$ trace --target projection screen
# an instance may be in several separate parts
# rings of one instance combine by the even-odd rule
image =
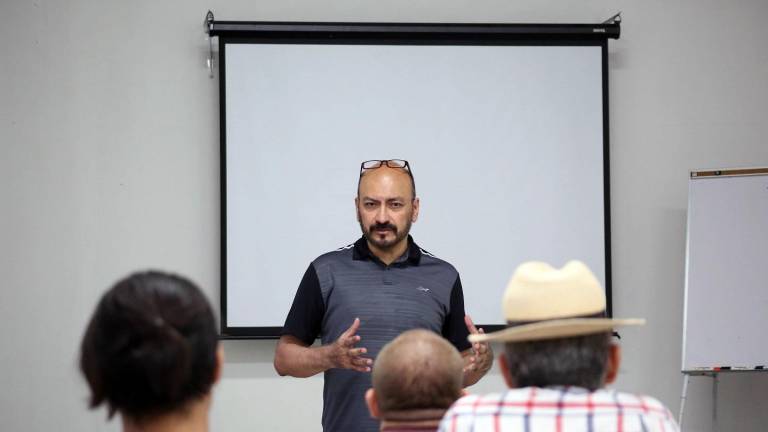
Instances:
[[[606,39],[523,40],[506,43],[441,42],[395,43],[301,40],[297,42],[221,38],[220,42],[222,125],[222,334],[243,337],[278,337],[303,273],[314,257],[352,243],[361,236],[354,205],[360,163],[364,160],[398,158],[410,161],[422,210],[410,233],[422,248],[454,265],[461,274],[467,313],[486,327],[504,324],[500,301],[507,282],[518,263],[539,259],[560,267],[573,258],[586,262],[610,292]]]

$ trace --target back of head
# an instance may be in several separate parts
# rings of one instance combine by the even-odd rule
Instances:
[[[468,336],[471,342],[496,341],[505,343],[505,355],[501,364],[503,373],[509,385],[517,388],[521,387],[574,386],[595,390],[614,379],[620,359],[619,348],[611,343],[611,333],[614,327],[628,325],[643,325],[644,319],[619,319],[606,317],[606,294],[597,278],[583,262],[573,260],[558,269],[545,262],[526,262],[517,267],[505,290],[502,305],[508,328],[488,334]]]
[[[110,417],[117,411],[137,422],[183,409],[190,402],[208,394],[215,379],[217,364],[217,337],[213,312],[202,292],[191,282],[178,276],[156,272],[134,274],[116,283],[101,299],[89,323],[81,345],[80,367],[89,385],[91,392],[90,404],[92,409],[106,403]]]
[[[422,409],[446,409],[461,396],[463,377],[463,361],[456,348],[443,338],[430,331],[417,329],[405,332],[384,347],[377,357],[372,376],[373,385],[382,415],[385,419],[394,413]]]
[[[550,339],[505,343],[505,351],[508,372],[514,387],[576,386],[594,390],[602,387],[605,381],[611,344],[611,333],[602,332],[596,334]]]

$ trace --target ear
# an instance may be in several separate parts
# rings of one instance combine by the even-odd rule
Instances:
[[[505,354],[502,351],[498,358],[499,367],[505,382],[509,388],[515,388],[514,380],[512,378],[509,368],[508,361]]]
[[[361,221],[359,209],[359,199],[357,196],[354,200],[355,204],[355,212],[358,223],[359,222]]]
[[[621,358],[621,350],[619,346],[612,343],[609,349],[607,364],[606,367],[606,373],[605,380],[604,384],[610,384],[614,382],[618,374]]]
[[[418,197],[413,199],[413,212],[411,220],[412,223],[416,222],[418,218],[419,212],[419,207],[420,201]]]
[[[381,414],[378,405],[378,403],[375,392],[373,388],[369,388],[365,394],[365,399],[369,412],[373,418],[379,419]]]
[[[214,383],[218,383],[221,378],[224,361],[224,352],[223,347],[219,342],[216,352],[216,362],[214,372]]]

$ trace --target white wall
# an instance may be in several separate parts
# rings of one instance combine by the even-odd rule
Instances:
[[[156,267],[186,273],[204,287],[214,304],[218,304],[219,247],[218,138],[217,81],[207,78],[202,20],[207,9],[214,9],[217,19],[254,20],[518,22],[596,22],[622,9],[625,18],[621,40],[610,42],[611,149],[614,304],[617,316],[646,316],[650,323],[643,329],[624,331],[624,365],[617,388],[656,395],[676,411],[682,381],[680,371],[687,171],[691,168],[768,165],[768,123],[764,119],[768,106],[767,2],[758,1],[594,1],[590,2],[425,0],[369,1],[173,1],[155,2],[6,0],[0,4],[0,39],[4,42],[0,64],[0,273],[3,283],[0,293],[0,430],[118,430],[116,421],[105,427],[104,412],[85,411],[86,389],[76,369],[76,351],[85,323],[99,295],[114,279],[138,268]],[[212,422],[215,430],[319,430],[322,379],[277,378],[271,366],[274,341],[226,341],[227,360],[223,382],[217,387]],[[720,384],[718,422],[721,430],[761,430],[768,419],[765,400],[768,375],[723,376]],[[713,431],[711,383],[706,377],[693,379],[686,411],[687,431]],[[478,392],[502,388],[495,372],[477,386]]]

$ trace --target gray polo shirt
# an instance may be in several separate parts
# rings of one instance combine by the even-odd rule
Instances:
[[[459,275],[453,266],[419,248],[409,235],[407,253],[388,266],[371,253],[364,237],[351,245],[323,255],[312,262],[304,275],[285,323],[282,333],[296,337],[309,345],[319,336],[323,344],[333,343],[358,317],[362,321],[358,331],[361,340],[356,346],[368,348],[368,357],[375,359],[382,347],[404,331],[416,328],[428,329],[442,335],[462,351],[469,348],[468,331],[464,323],[463,293]],[[325,432],[366,431],[379,431],[379,422],[371,417],[364,402],[364,393],[371,385],[371,374],[344,369],[331,369],[325,372],[322,425]]]

